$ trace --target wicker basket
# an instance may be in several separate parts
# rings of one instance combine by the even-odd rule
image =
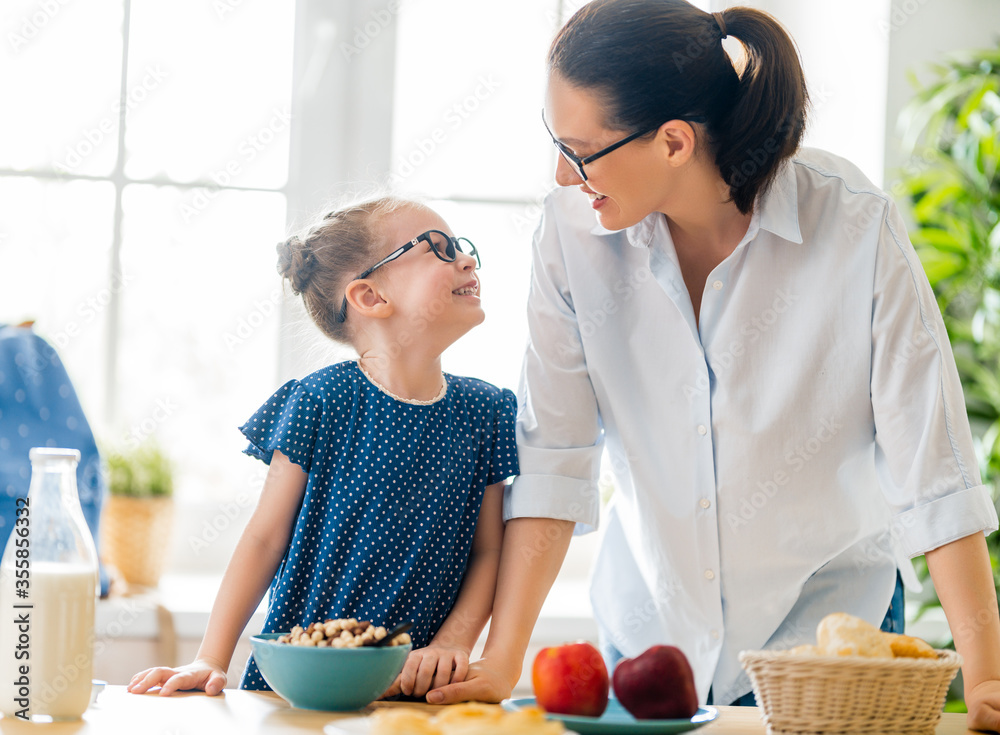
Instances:
[[[116,567],[130,585],[154,587],[158,584],[164,561],[168,554],[172,522],[173,502],[171,498],[139,498],[111,495],[107,500],[101,519],[102,543],[102,556],[107,562]]]
[[[923,658],[878,659],[854,657],[831,657],[800,655],[768,651],[745,651],[740,653],[740,662],[750,676],[757,701],[763,712],[763,721],[771,735],[792,734],[815,734],[878,733],[882,735],[933,733],[939,720],[949,685],[962,663],[961,657],[953,651],[939,650],[937,659]]]

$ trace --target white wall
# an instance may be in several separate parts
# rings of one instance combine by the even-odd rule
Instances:
[[[720,0],[714,0],[712,10],[738,5],[755,7],[773,15],[783,24],[799,48],[812,104],[804,145],[828,150],[849,159],[857,165],[878,185],[882,184],[883,170],[888,52],[886,41],[890,8],[888,0]]]
[[[1000,33],[1000,3],[995,0],[776,0],[712,0],[711,11],[738,5],[749,5],[773,14],[784,25],[798,44],[812,100],[812,114],[804,144],[826,149],[852,160],[877,184],[891,190],[896,171],[903,163],[898,143],[897,120],[901,110],[913,95],[908,75],[914,72],[926,80],[928,63],[941,60],[948,52],[992,46]]]

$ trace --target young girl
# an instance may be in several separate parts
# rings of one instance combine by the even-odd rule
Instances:
[[[224,577],[196,661],[180,668],[155,667],[134,675],[127,689],[140,694],[159,684],[161,695],[188,688],[220,693],[237,640],[267,589],[270,595],[263,632],[280,632],[328,618],[358,618],[388,627],[411,620],[414,649],[388,694],[424,695],[428,690],[465,679],[470,652],[491,613],[503,532],[501,512],[503,481],[518,472],[514,437],[515,395],[482,381],[441,373],[440,355],[447,347],[483,320],[476,248],[466,239],[453,237],[445,220],[421,204],[384,197],[330,213],[301,239],[293,237],[279,246],[279,271],[302,298],[313,320],[328,337],[354,346],[360,359],[335,364],[282,386],[241,429],[251,443],[246,452],[270,464],[258,505],[239,542]],[[239,688],[268,689],[251,656]]]

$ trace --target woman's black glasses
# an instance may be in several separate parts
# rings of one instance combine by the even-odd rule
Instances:
[[[441,260],[447,262],[454,262],[459,252],[465,253],[475,258],[477,268],[481,268],[480,257],[476,248],[471,241],[464,237],[454,238],[439,230],[430,230],[419,235],[393,252],[353,279],[357,280],[364,279],[377,269],[398,258],[421,242],[426,242],[437,257]],[[337,322],[345,322],[347,315],[347,300],[345,295],[340,310],[336,317]]]
[[[542,114],[543,123],[557,149],[583,181],[588,181],[583,165],[589,164],[614,151],[630,142],[659,128],[662,123],[648,129],[634,133],[588,156],[582,158],[578,156],[564,144],[557,139],[548,127],[545,121],[543,109]],[[692,116],[679,118],[691,122],[703,123],[707,121],[702,117]]]

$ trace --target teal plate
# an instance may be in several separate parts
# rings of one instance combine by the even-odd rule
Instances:
[[[581,734],[609,735],[621,733],[680,733],[698,728],[718,718],[718,710],[713,707],[700,707],[694,716],[689,719],[638,720],[625,709],[616,698],[611,698],[606,710],[600,718],[552,713],[546,713],[547,718],[562,721],[567,728]],[[500,704],[506,711],[516,711],[525,707],[537,706],[535,697],[506,699]]]

